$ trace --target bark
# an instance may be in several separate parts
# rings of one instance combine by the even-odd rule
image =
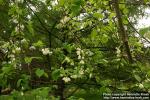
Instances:
[[[119,30],[121,38],[123,42],[124,48],[125,46],[126,53],[128,57],[130,63],[133,63],[133,59],[131,54],[130,49],[128,42],[128,35],[127,35],[125,30],[124,27],[122,20],[122,16],[119,8],[119,4],[118,0],[113,0],[114,7],[116,14],[116,18],[117,16]]]
[[[60,96],[60,100],[65,100],[64,95],[64,91],[65,87],[64,80],[63,82],[62,77],[59,81],[58,89],[57,92],[58,94],[56,95]]]

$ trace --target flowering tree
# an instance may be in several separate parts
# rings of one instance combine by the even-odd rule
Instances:
[[[75,100],[90,99],[99,100],[102,96],[103,93],[125,92],[149,92],[150,89],[149,80],[150,75],[149,66],[147,55],[149,55],[149,49],[144,47],[144,43],[142,40],[149,42],[142,31],[138,32],[134,27],[137,22],[137,18],[143,16],[144,10],[150,4],[149,0],[114,0],[110,1],[106,0],[6,0],[0,0],[0,20],[1,18],[0,27],[0,69],[0,94],[11,94],[8,98],[12,99],[16,98],[18,99],[22,98],[26,100],[29,97],[38,100],[44,99],[49,100]],[[138,38],[136,34],[139,34]]]

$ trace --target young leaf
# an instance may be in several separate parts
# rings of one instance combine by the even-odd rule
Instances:
[[[33,43],[33,46],[38,47],[43,47],[44,45],[44,43],[40,40],[37,41],[39,42]]]
[[[45,71],[44,73],[44,70],[38,68],[35,73],[36,73],[36,74],[39,78],[44,75]]]
[[[59,3],[62,7],[65,3],[65,0],[59,0]]]
[[[30,57],[25,57],[24,59],[27,64],[30,64],[32,62],[32,58]]]
[[[91,33],[91,39],[94,40],[96,38],[97,34],[97,30],[95,29],[93,29]]]
[[[93,17],[94,15],[94,17],[99,19],[103,18],[103,15],[99,13],[94,13]]]
[[[127,25],[128,23],[129,22],[125,19],[123,19],[123,24]]]
[[[52,77],[55,81],[56,80],[60,77],[60,70],[58,68],[56,71],[55,69],[52,73]]]

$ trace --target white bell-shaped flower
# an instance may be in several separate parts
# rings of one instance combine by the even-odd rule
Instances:
[[[62,80],[67,83],[68,82],[72,80],[68,77],[63,77],[63,79]]]
[[[31,46],[30,45],[29,50],[36,50],[35,46]]]
[[[139,86],[140,89],[143,89],[144,88],[143,84],[140,83]]]
[[[51,55],[53,53],[48,49],[50,48],[45,48],[41,50],[44,56],[45,55]]]
[[[82,64],[85,64],[84,60],[82,60],[78,63]]]

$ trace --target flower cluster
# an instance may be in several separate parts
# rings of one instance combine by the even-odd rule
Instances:
[[[17,54],[19,54],[21,52],[21,48],[19,47],[17,47],[13,49],[12,52],[12,53]]]
[[[64,18],[59,21],[64,24],[70,20],[70,18],[66,16]]]
[[[95,54],[93,52],[89,50],[88,52],[87,50],[86,54],[89,56],[93,56]]]
[[[11,61],[15,61],[16,59],[14,54],[11,54],[7,56],[9,57]]]
[[[78,59],[81,61],[78,63],[82,64],[85,64],[84,59],[84,52],[85,51],[81,50],[81,48],[77,48],[76,51],[77,49],[76,53],[78,57]]]
[[[51,55],[52,53],[53,52],[48,49],[50,48],[45,48],[41,50],[44,56],[45,55]]]
[[[72,75],[70,77],[74,79],[81,78],[82,78],[85,73],[85,70],[82,68],[80,68],[77,72],[75,71],[76,72]],[[77,70],[77,69],[76,68],[76,70]]]
[[[6,42],[4,41],[0,41],[0,43],[3,45],[0,45],[0,49],[2,52],[3,54],[4,52],[5,56],[6,54],[8,59],[6,60],[7,59],[2,59],[2,66],[6,64],[8,64],[14,67],[15,68],[20,68],[19,58],[18,57],[18,53],[19,55],[21,51],[21,47],[17,46],[19,45],[19,43],[17,40],[15,43],[11,40]]]
[[[19,32],[24,30],[24,25],[23,24],[21,25],[17,25],[15,28],[15,32]],[[16,21],[16,23],[17,23],[17,22]]]
[[[28,42],[25,38],[21,40],[22,45],[23,44],[27,44]]]
[[[68,77],[63,77],[62,80],[67,83],[68,82],[72,80]]]

